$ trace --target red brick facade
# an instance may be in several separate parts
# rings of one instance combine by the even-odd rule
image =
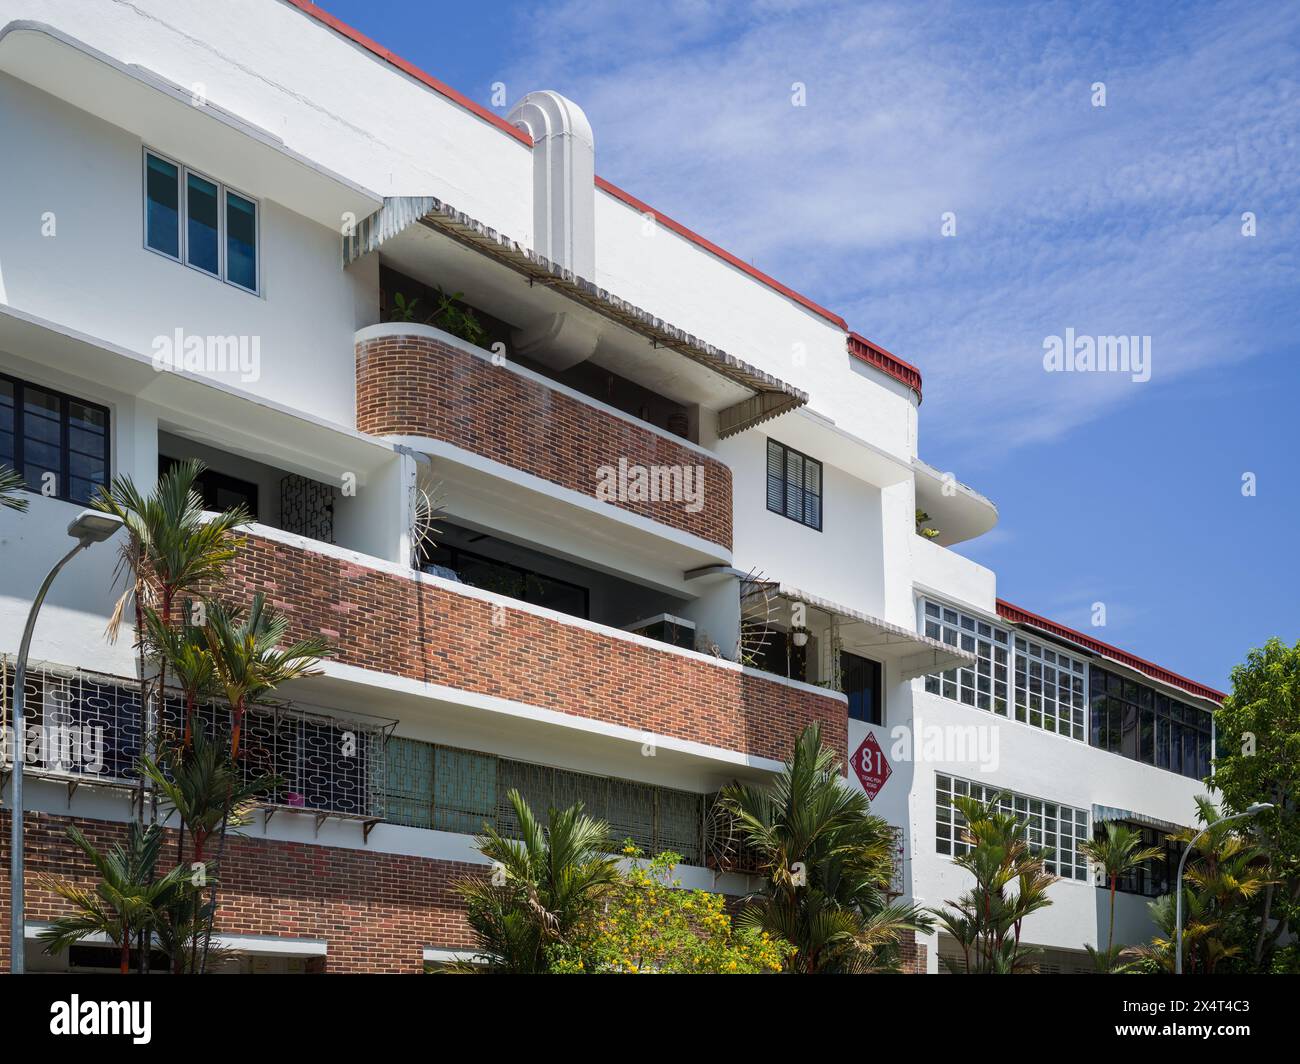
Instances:
[[[357,429],[370,434],[422,436],[446,442],[588,496],[597,497],[602,467],[618,467],[621,457],[631,466],[702,470],[702,510],[687,512],[684,501],[606,500],[610,504],[730,549],[732,542],[732,477],[728,465],[627,420],[429,336],[416,334],[369,339],[357,345]]]
[[[847,706],[843,698],[752,675],[705,658],[660,650],[415,580],[256,536],[249,536],[228,572],[227,588],[236,601],[247,602],[257,590],[292,619],[291,638],[324,633],[336,646],[336,660],[366,669],[511,700],[564,713],[784,761],[804,727],[821,721],[824,744],[847,759]]]
[[[475,944],[454,885],[465,877],[482,870],[482,866],[359,849],[348,849],[312,844],[232,837],[228,840],[216,924],[217,934],[274,936],[326,940],[328,953],[307,970],[331,973],[421,973],[424,948],[472,950]],[[100,850],[125,837],[125,824],[28,812],[25,824],[26,883],[25,920],[42,923],[70,910],[67,903],[36,883],[41,873],[74,880],[91,890],[97,880],[87,858],[65,837],[66,827],[74,823]],[[9,965],[9,823],[7,811],[0,811],[0,971]],[[926,973],[926,945],[913,941],[902,943],[901,970],[905,973]],[[174,853],[176,835],[169,830],[164,853]]]
[[[469,949],[474,945],[454,884],[482,867],[417,857],[310,844],[231,837],[227,842],[216,926],[219,933],[323,939],[327,941],[326,972],[421,973],[424,948]],[[89,862],[64,834],[72,822],[100,849],[125,836],[125,824],[28,812],[25,824],[26,889],[25,921],[42,922],[69,910],[66,902],[38,886],[36,877],[42,873],[73,879],[91,888],[96,881]],[[7,810],[0,817],[3,828],[0,852],[0,967],[7,971],[9,960],[9,823]],[[165,853],[175,853],[175,835],[170,831]]]

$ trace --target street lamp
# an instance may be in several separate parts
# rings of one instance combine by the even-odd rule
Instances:
[[[25,734],[24,715],[26,666],[33,630],[40,608],[55,578],[68,562],[81,551],[114,535],[123,525],[122,519],[113,514],[92,510],[82,510],[67,528],[67,533],[78,542],[47,574],[30,607],[20,645],[14,672],[11,811],[11,973],[22,974],[25,968],[23,813],[23,779]]]
[[[1186,861],[1198,841],[1212,828],[1237,820],[1244,819],[1274,808],[1273,803],[1254,803],[1243,812],[1220,819],[1198,832],[1185,849],[1178,865],[1176,892],[1176,939],[1175,974],[1183,974],[1183,923],[1182,914],[1183,874]]]

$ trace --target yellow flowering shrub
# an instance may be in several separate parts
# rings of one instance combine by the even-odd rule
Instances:
[[[549,950],[551,972],[563,974],[760,974],[780,972],[794,947],[769,933],[735,929],[720,894],[683,888],[673,874],[681,855],[665,852],[646,862],[639,850],[629,842],[622,851],[629,863],[623,883],[590,919],[584,922],[567,941]]]

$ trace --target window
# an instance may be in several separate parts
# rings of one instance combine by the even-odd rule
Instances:
[[[258,207],[257,202],[203,175],[145,149],[145,247],[186,264],[195,269],[257,295],[259,289],[258,242]]]
[[[880,663],[846,652],[841,652],[841,686],[848,699],[848,714],[850,718],[878,725],[883,724],[882,671]]]
[[[463,583],[574,616],[589,618],[589,594],[586,588],[514,565],[450,546],[438,546],[428,552],[428,566],[452,569]]]
[[[1091,707],[1091,741],[1094,746],[1196,779],[1204,779],[1210,772],[1212,737],[1212,719],[1211,714],[1120,675],[1094,666],[1090,671],[1089,684]]]
[[[1171,834],[1149,827],[1136,824],[1128,824],[1141,835],[1137,850],[1155,847],[1162,851],[1161,855],[1119,876],[1115,885],[1118,891],[1154,898],[1170,893],[1170,883],[1182,855],[1183,845],[1175,840]]]
[[[972,847],[961,837],[967,821],[954,804],[954,797],[968,796],[986,804],[996,798],[998,810],[1014,814],[1025,825],[1027,842],[1033,851],[1046,853],[1045,866],[1048,871],[1063,878],[1087,881],[1087,862],[1078,845],[1089,837],[1089,814],[1083,810],[1008,791],[999,791],[967,780],[936,773],[936,849],[938,853],[953,856],[965,855]]]
[[[109,414],[106,408],[0,374],[0,462],[24,476],[28,489],[63,500],[88,504],[109,478]]]
[[[257,484],[219,472],[210,468],[204,468],[194,480],[194,488],[200,496],[205,510],[219,513],[242,505],[256,522],[259,518],[259,489]],[[159,456],[159,473],[164,475],[181,462],[177,459]]]
[[[1015,707],[1017,720],[1085,742],[1085,670],[1083,662],[1051,647],[1017,636],[1015,640]]]
[[[924,686],[928,692],[1004,716],[1008,715],[1008,692],[1009,636],[1007,632],[988,623],[948,607],[926,601],[925,606],[925,632],[927,636],[976,655],[975,667],[954,668],[941,673],[927,675]]]
[[[767,445],[767,507],[769,511],[780,514],[813,529],[821,531],[822,525],[822,464],[773,440],[769,439]]]

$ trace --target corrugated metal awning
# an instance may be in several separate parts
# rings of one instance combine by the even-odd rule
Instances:
[[[792,602],[800,602],[839,618],[841,635],[846,628],[856,626],[860,637],[855,639],[855,647],[868,650],[896,667],[902,680],[909,680],[916,677],[957,667],[973,667],[977,660],[976,656],[911,629],[880,619],[850,607],[805,592],[776,580],[771,587],[778,596]]]
[[[1092,810],[1094,823],[1119,822],[1130,823],[1153,828],[1167,833],[1174,834],[1187,830],[1186,826],[1178,824],[1133,811],[1119,808],[1094,805]]]
[[[724,439],[807,403],[807,393],[665,321],[564,268],[435,197],[387,197],[381,210],[357,223],[343,241],[343,263],[344,267],[416,224],[441,233],[622,326],[709,369],[732,382],[750,390],[755,394],[718,412],[718,435]]]

